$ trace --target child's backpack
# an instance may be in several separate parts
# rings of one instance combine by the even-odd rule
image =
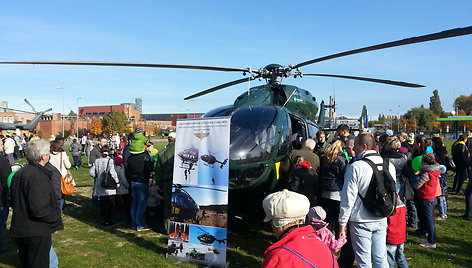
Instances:
[[[373,175],[366,194],[363,198],[359,193],[359,196],[363,202],[363,204],[374,216],[381,217],[385,217],[390,216],[395,214],[396,202],[396,192],[395,181],[392,177],[389,171],[389,164],[388,160],[384,159],[382,166],[382,170],[378,170],[377,165],[367,158],[363,158],[362,161],[364,161],[370,165],[373,171]]]

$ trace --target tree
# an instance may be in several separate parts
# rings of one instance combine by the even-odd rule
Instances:
[[[455,107],[457,107],[457,110],[464,110],[467,116],[468,115],[472,115],[472,94],[468,96],[462,95],[458,97],[457,97],[454,103]]]
[[[101,135],[103,132],[103,128],[102,119],[98,118],[93,118],[90,123],[89,128],[90,132],[95,135]]]
[[[439,98],[438,90],[434,90],[433,92],[433,96],[431,97],[430,98],[429,108],[432,110],[435,115],[439,116],[443,114],[443,109],[441,105],[440,96]]]
[[[103,117],[103,129],[105,132],[112,133],[125,133],[129,131],[129,122],[125,113],[121,111],[113,111]]]
[[[424,106],[420,107],[413,108],[406,112],[404,116],[405,119],[414,119],[417,129],[432,129],[432,124],[435,118],[435,117],[433,113],[430,109],[424,108]]]

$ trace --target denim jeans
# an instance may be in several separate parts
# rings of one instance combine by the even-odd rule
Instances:
[[[386,247],[386,239],[387,219],[385,218],[381,220],[370,222],[349,222],[350,234],[352,244],[355,254],[355,258],[360,268],[368,267],[372,267],[381,268],[385,268],[389,267],[388,265]]]
[[[398,245],[390,244],[387,243],[386,247],[387,249],[387,255],[388,263],[390,268],[394,268],[395,267],[395,263],[397,264],[398,268],[409,268],[407,261],[404,255],[404,243]]]
[[[59,264],[59,261],[57,256],[53,247],[51,245],[51,248],[49,254],[49,268],[58,268]]]
[[[418,224],[417,209],[414,200],[408,200],[406,201],[407,213],[407,222],[408,226],[415,228],[418,228]]]
[[[448,216],[447,215],[447,209],[448,207],[447,203],[446,196],[442,195],[438,197],[437,196],[438,204],[439,216],[442,217]]]
[[[435,203],[435,199],[417,199],[418,209],[419,209],[418,214],[420,221],[420,227],[421,231],[425,231],[427,233],[428,237],[428,243],[432,244],[436,243],[435,225],[434,210]]]
[[[82,163],[81,162],[81,156],[73,156],[74,162],[74,166],[79,167],[81,167]]]
[[[147,203],[149,192],[149,186],[147,183],[131,182],[132,194],[131,214],[132,222],[133,227],[145,227],[145,208]]]
[[[0,248],[2,248],[5,246],[3,240],[3,236],[6,228],[6,224],[9,212],[9,207],[7,206],[0,206]]]
[[[469,178],[469,181],[464,192],[465,196],[466,208],[465,214],[464,216],[468,217],[472,217],[472,178]]]

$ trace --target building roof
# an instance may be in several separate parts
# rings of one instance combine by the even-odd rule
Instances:
[[[437,118],[436,121],[443,122],[449,122],[466,121],[472,121],[472,116],[449,116],[451,117],[443,118]]]

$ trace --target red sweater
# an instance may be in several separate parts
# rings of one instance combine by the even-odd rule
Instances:
[[[396,212],[393,216],[389,216],[387,219],[388,226],[387,229],[387,234],[386,241],[388,244],[399,245],[406,242],[406,233],[407,235],[406,226],[406,208],[403,204],[396,207]]]
[[[267,249],[264,254],[265,260],[262,264],[262,268],[281,268],[298,267],[296,268],[311,267],[304,260],[288,250],[281,248],[284,247],[296,252],[302,256],[318,268],[337,268],[338,266],[336,259],[331,253],[328,247],[319,240],[312,226],[309,225],[292,229],[278,241]]]

